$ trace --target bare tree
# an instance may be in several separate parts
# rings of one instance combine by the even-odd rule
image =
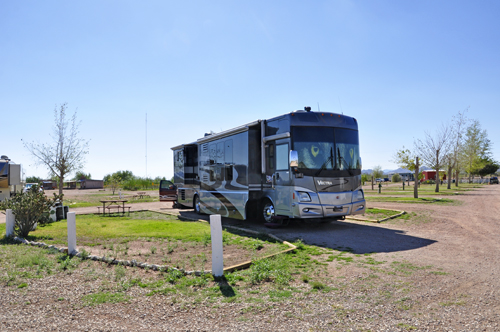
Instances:
[[[383,173],[382,167],[379,164],[372,169],[372,171],[371,175],[375,178],[382,178],[384,174]]]
[[[465,132],[466,134],[466,126],[469,121],[465,114],[468,110],[468,108],[463,111],[459,112],[456,116],[453,117],[452,124],[452,139],[451,148],[448,165],[449,167],[449,183],[451,180],[450,172],[454,169],[455,171],[455,186],[458,187],[459,181],[459,175],[461,167],[461,152],[463,147]],[[450,189],[450,184],[448,184],[448,189]]]
[[[28,143],[23,141],[24,145],[35,158],[37,164],[46,166],[52,174],[57,176],[59,181],[59,194],[62,195],[64,178],[69,174],[82,168],[85,154],[88,153],[88,141],[78,138],[78,128],[80,124],[77,120],[75,111],[70,121],[66,119],[66,115],[67,103],[63,103],[59,108],[55,107],[54,111],[55,125],[51,134],[52,142],[47,144],[35,142]]]
[[[422,158],[423,162],[436,171],[436,187],[435,192],[439,192],[439,181],[440,183],[439,173],[440,167],[443,166],[443,156],[447,154],[452,136],[452,132],[449,126],[442,125],[440,129],[437,132],[435,138],[426,131],[424,140],[419,139],[415,141],[415,148],[418,154]]]

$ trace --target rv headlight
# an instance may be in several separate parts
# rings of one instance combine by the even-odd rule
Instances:
[[[353,192],[352,197],[352,202],[355,202],[360,201],[364,199],[364,195],[362,190],[357,190]]]
[[[311,202],[311,198],[309,194],[306,192],[298,192],[298,197],[300,202]]]

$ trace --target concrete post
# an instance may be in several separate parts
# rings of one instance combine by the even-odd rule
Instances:
[[[210,218],[211,235],[212,249],[212,273],[215,277],[219,277],[223,276],[223,245],[221,219],[221,215],[211,215]]]
[[[15,218],[13,213],[11,209],[7,209],[6,212],[6,235],[7,237],[12,236],[14,236]]]
[[[67,217],[67,223],[68,243],[68,254],[73,254],[77,251],[76,244],[76,217],[75,212],[68,212]]]

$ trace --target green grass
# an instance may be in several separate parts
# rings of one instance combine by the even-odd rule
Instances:
[[[205,233],[210,233],[210,228],[209,224],[200,222],[184,222],[173,216],[165,216],[162,220],[150,219],[140,220],[136,214],[129,217],[125,217],[119,216],[113,217],[97,215],[79,215],[76,219],[76,228],[78,237],[90,240],[95,239],[103,239],[120,238],[137,239],[143,237],[166,238],[178,240],[202,242]],[[30,238],[37,239],[47,239],[46,243],[56,243],[65,242],[67,237],[67,223],[64,221],[49,224],[43,227],[39,227],[36,231],[30,233]]]
[[[431,203],[444,204],[448,205],[449,204],[456,204],[457,201],[450,199],[445,198],[441,199],[432,198],[424,197],[420,197],[416,199],[412,197],[382,197],[368,196],[364,198],[370,202],[388,202],[411,203]]]
[[[447,190],[447,185],[440,185],[439,192],[435,192],[435,185],[422,185],[418,189],[419,196],[448,196],[459,195],[472,190],[476,188],[481,188],[485,185],[471,184],[460,184],[459,187],[454,187],[454,184],[452,184],[451,188]],[[397,186],[391,185],[389,186],[383,185],[380,195],[378,192],[378,188],[376,185],[374,190],[365,187],[364,191],[366,196],[413,196],[414,192],[414,186],[405,186],[405,190],[403,190],[401,185]]]
[[[82,301],[84,306],[94,306],[99,304],[108,303],[115,303],[128,302],[129,297],[122,293],[99,292],[98,293],[90,294],[83,296]]]
[[[374,208],[367,208],[365,212],[365,217],[372,219],[378,219],[376,220],[384,219],[400,213],[393,210],[382,209]]]

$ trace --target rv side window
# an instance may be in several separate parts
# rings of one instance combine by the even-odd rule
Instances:
[[[226,181],[232,181],[233,179],[233,142],[232,140],[228,140],[224,142],[224,154],[225,166],[224,164],[225,177]]]
[[[232,165],[225,165],[225,177],[226,181],[232,181],[233,179],[233,169]]]
[[[288,170],[289,164],[288,157],[289,159],[289,151],[288,144],[278,144],[280,145],[276,145],[276,170]]]
[[[274,173],[274,168],[275,170],[274,163],[274,143],[272,143],[268,145],[266,149],[267,149],[267,168],[268,166],[267,173],[269,174]]]

